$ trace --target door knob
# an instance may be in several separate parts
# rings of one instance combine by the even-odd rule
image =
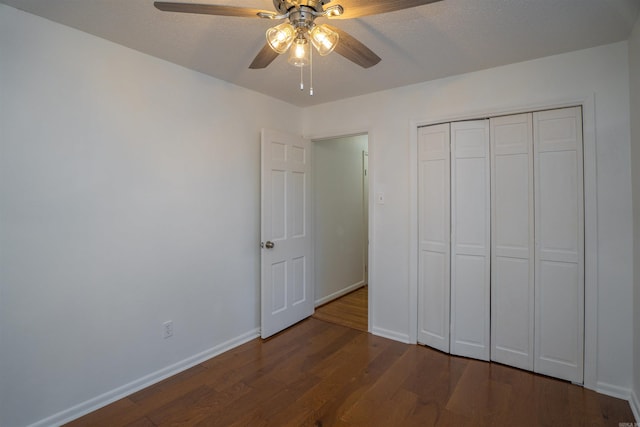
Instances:
[[[265,246],[267,249],[271,249],[274,248],[275,244],[271,241],[267,241],[265,245]]]

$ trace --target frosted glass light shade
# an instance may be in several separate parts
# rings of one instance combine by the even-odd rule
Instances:
[[[294,27],[290,23],[286,22],[268,29],[266,33],[267,42],[272,49],[279,54],[285,53],[292,43],[296,34]]]
[[[311,41],[314,46],[322,56],[327,55],[333,51],[337,44],[339,40],[339,34],[328,27],[324,24],[313,27],[313,28],[310,32]]]
[[[310,61],[310,54],[309,43],[304,37],[296,38],[290,49],[290,54],[288,62],[293,65],[297,67],[303,67],[308,65]]]

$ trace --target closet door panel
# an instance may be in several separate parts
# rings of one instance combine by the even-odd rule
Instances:
[[[532,114],[522,114],[491,119],[491,209],[492,215],[491,266],[491,360],[524,369],[533,370],[534,362],[534,229],[532,121]]]
[[[576,320],[579,315],[579,294],[576,290],[575,284],[579,282],[579,275],[576,263],[541,261],[539,267],[538,274],[540,275],[539,282],[544,284],[539,291],[538,299],[540,308],[538,318],[538,327],[541,338],[535,352],[541,360],[540,364],[549,363],[558,363],[564,367],[564,365],[574,366],[578,356],[578,334],[576,328]],[[555,370],[546,373],[559,377]]]
[[[530,247],[531,237],[528,223],[532,218],[530,212],[532,208],[529,193],[532,189],[530,176],[525,176],[530,167],[530,153],[504,155],[500,153],[494,156],[494,191],[502,205],[495,211],[495,223],[496,221],[495,238],[500,244],[495,249],[499,257],[514,257],[522,259],[529,258],[531,254]]]
[[[418,292],[418,311],[419,315],[418,342],[449,353],[450,333],[450,132],[449,123],[420,128],[418,136],[419,178],[418,188],[419,194],[418,219],[419,223]]]
[[[545,374],[579,383],[583,382],[584,282],[584,230],[582,136],[581,109],[577,107],[534,113],[535,181],[536,210],[535,215],[536,235],[536,302],[535,371]]]
[[[490,349],[490,177],[489,144],[489,123],[485,120],[458,122],[451,124],[451,244],[452,248],[451,261],[451,353],[489,361]]]
[[[533,370],[533,354],[532,347],[533,333],[532,329],[533,319],[528,314],[533,312],[531,305],[529,286],[495,286],[495,283],[507,284],[512,283],[522,283],[527,284],[527,279],[529,275],[530,263],[529,259],[522,259],[499,256],[492,267],[495,271],[492,275],[494,282],[492,292],[493,318],[506,319],[510,320],[492,323],[492,360],[523,369]],[[497,313],[493,313],[497,307],[501,307]]]

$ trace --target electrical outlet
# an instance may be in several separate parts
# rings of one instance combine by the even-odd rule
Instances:
[[[170,320],[163,323],[163,339],[167,339],[173,336],[173,321]]]

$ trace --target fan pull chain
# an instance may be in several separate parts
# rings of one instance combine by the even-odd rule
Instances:
[[[310,88],[309,95],[312,96],[314,95],[313,84],[313,49],[310,45]]]
[[[303,91],[304,89],[303,72],[303,68],[305,67],[300,67],[300,90]]]

